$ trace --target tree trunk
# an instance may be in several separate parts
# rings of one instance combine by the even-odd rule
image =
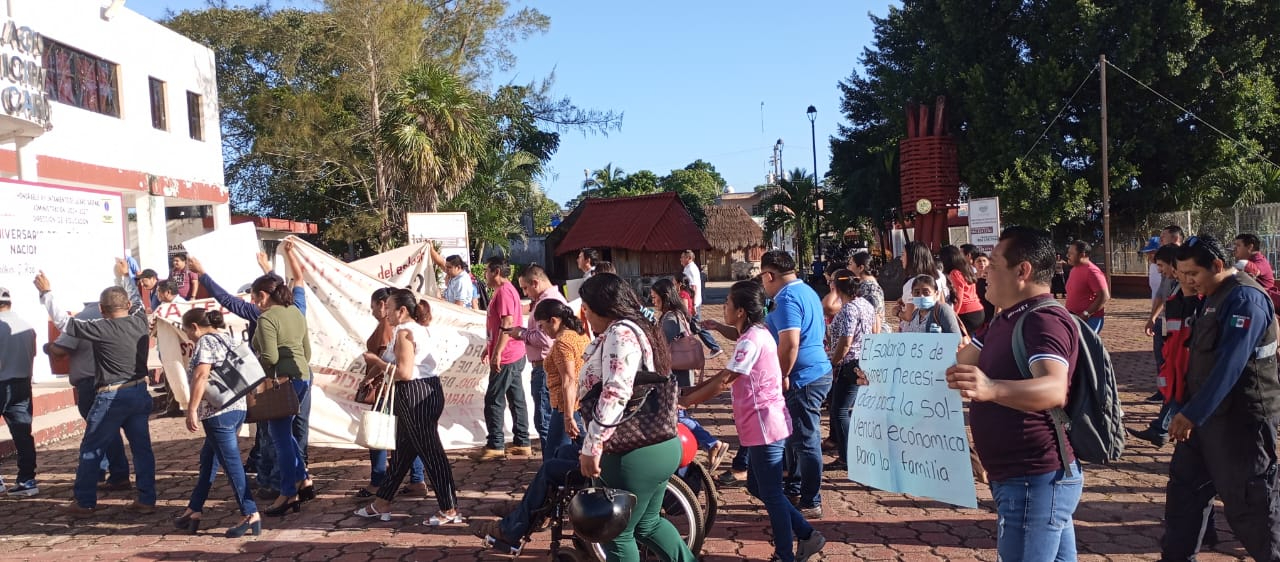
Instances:
[[[384,152],[381,140],[377,132],[380,125],[380,93],[378,85],[378,71],[371,39],[365,39],[366,61],[368,65],[368,89],[370,97],[370,118],[372,122],[371,148],[375,167],[375,190],[377,197],[377,207],[382,223],[378,240],[379,252],[390,250],[392,234],[392,224],[390,219],[391,205]]]

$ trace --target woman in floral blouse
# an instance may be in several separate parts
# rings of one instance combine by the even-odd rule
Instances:
[[[858,362],[862,355],[863,341],[867,335],[879,332],[880,322],[874,306],[865,297],[859,296],[861,282],[851,270],[841,269],[833,274],[830,290],[839,295],[842,305],[830,324],[828,332],[832,342],[830,359],[834,367],[833,385],[829,395],[829,415],[831,423],[831,439],[836,446],[837,460],[826,465],[825,470],[847,470],[847,438],[852,409],[856,400],[859,384],[857,372]]]
[[[605,545],[608,561],[634,562],[639,560],[637,538],[672,562],[694,561],[694,556],[674,526],[660,516],[667,480],[677,470],[683,448],[677,438],[620,454],[604,452],[605,444],[615,431],[605,426],[619,422],[632,395],[637,372],[641,370],[670,373],[670,360],[665,340],[652,323],[643,319],[641,302],[626,282],[615,274],[597,274],[586,280],[580,288],[583,312],[597,337],[586,350],[586,358],[579,376],[579,396],[585,395],[598,382],[602,388],[600,397],[590,417],[579,459],[582,474],[590,478],[601,478],[607,486],[627,490],[636,495],[637,501],[626,529],[613,541]]]
[[[261,533],[261,519],[249,489],[241,461],[237,436],[246,416],[246,402],[243,397],[217,411],[204,397],[213,365],[222,362],[237,344],[230,335],[222,331],[224,327],[223,315],[219,311],[194,308],[183,315],[182,322],[184,334],[191,340],[196,342],[188,368],[190,375],[190,397],[187,409],[186,428],[193,433],[203,426],[205,439],[200,455],[199,475],[187,508],[182,515],[174,520],[175,527],[195,534],[199,529],[204,504],[208,497],[219,465],[226,471],[243,518],[238,525],[227,530],[225,535],[230,538],[240,537],[251,531],[255,536]]]

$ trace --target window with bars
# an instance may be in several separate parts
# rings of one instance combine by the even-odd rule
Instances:
[[[149,77],[149,88],[151,116],[153,127],[160,130],[168,130],[167,115],[166,90],[166,83],[153,77]]]
[[[46,94],[50,100],[118,118],[120,113],[118,78],[118,65],[51,40],[44,38],[45,49],[41,64],[46,72],[45,87]]]
[[[202,96],[193,92],[187,91],[187,107],[189,130],[190,138],[202,141],[204,140],[203,127],[203,119]]]

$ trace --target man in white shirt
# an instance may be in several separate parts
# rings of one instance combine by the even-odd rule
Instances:
[[[700,309],[703,299],[703,289],[700,269],[694,261],[694,253],[690,250],[686,250],[681,253],[680,261],[683,267],[683,273],[689,280],[695,310],[689,311],[692,316],[692,324],[702,342],[711,352],[710,357],[715,357],[721,354],[722,350],[709,332],[701,326]]]

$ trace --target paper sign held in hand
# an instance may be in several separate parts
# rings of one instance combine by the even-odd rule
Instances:
[[[852,411],[848,440],[848,470],[850,479],[878,489],[931,498],[962,507],[976,508],[976,493],[963,412],[963,403],[958,391],[947,388],[945,369],[955,364],[959,334],[890,333],[870,336],[865,341],[860,365],[870,383],[860,388]]]

